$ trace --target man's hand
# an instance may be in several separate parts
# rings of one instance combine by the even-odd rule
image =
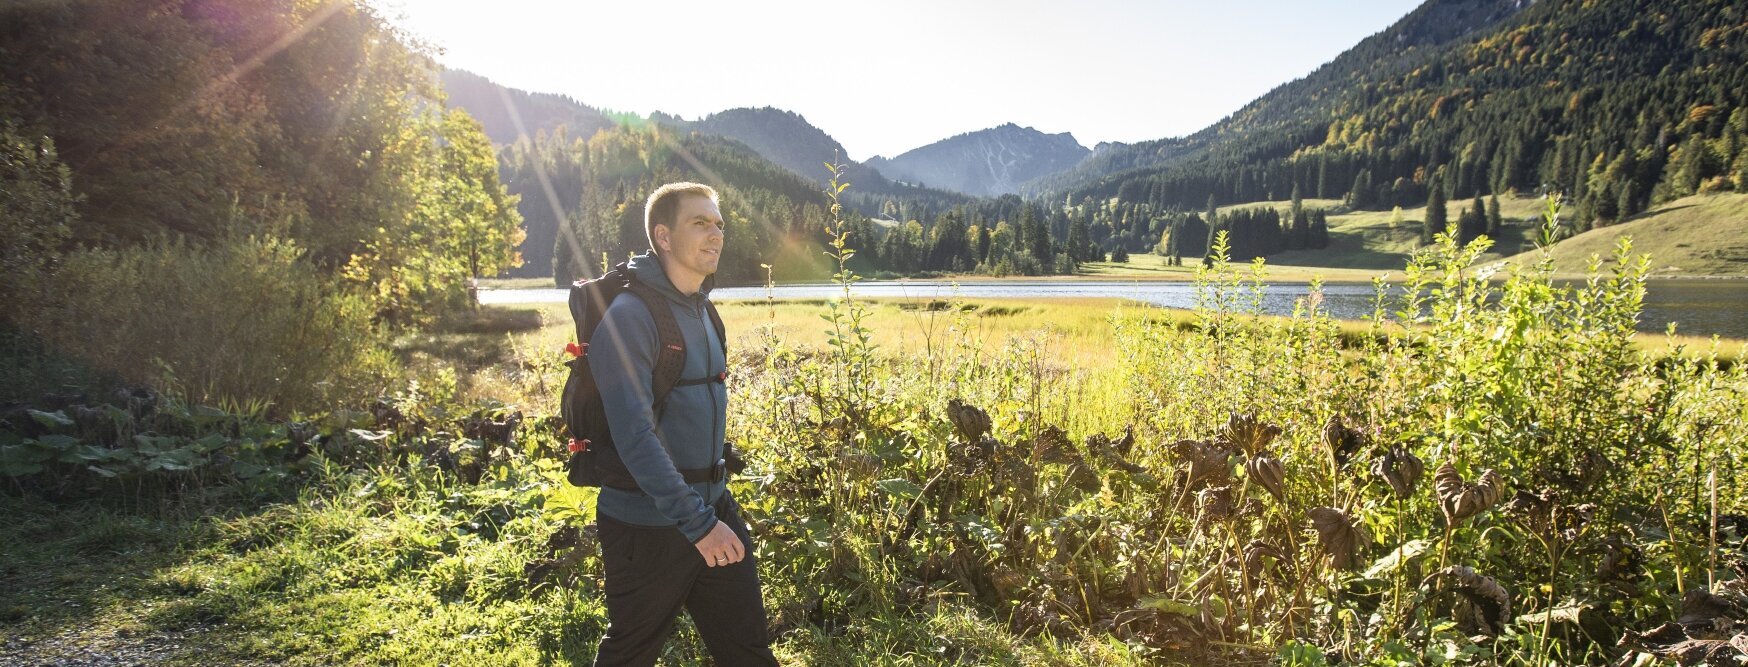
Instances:
[[[709,567],[718,567],[740,562],[744,557],[744,546],[736,533],[724,522],[719,520],[708,534],[694,545]]]

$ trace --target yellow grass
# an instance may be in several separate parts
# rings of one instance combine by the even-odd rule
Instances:
[[[1117,346],[1111,319],[1116,312],[1143,313],[1154,321],[1179,325],[1194,320],[1193,312],[1155,307],[1121,299],[977,299],[959,301],[960,315],[926,299],[864,299],[869,306],[867,325],[882,353],[892,355],[921,355],[932,349],[949,349],[968,334],[981,354],[998,354],[1009,344],[1041,344],[1048,365],[1069,371],[1101,375],[1123,361],[1115,354]],[[785,347],[825,350],[830,323],[821,318],[829,311],[826,300],[780,300],[771,305],[762,300],[724,301],[718,304],[728,333],[731,352],[761,348],[768,328]],[[558,353],[575,335],[565,304],[538,305],[486,307],[487,311],[504,311],[488,320],[540,324],[508,332],[475,335],[473,344],[513,347],[524,358]],[[1685,356],[1703,355],[1713,347],[1711,338],[1641,333],[1635,339],[1640,349],[1657,358],[1680,348]],[[493,379],[470,388],[476,397],[496,398],[510,402],[518,400],[505,378],[502,387],[492,387]],[[1723,339],[1718,348],[1721,357],[1740,361],[1748,358],[1748,341]],[[1347,320],[1338,323],[1344,336],[1357,341],[1372,332],[1369,322]]]
[[[1632,237],[1634,253],[1649,253],[1652,259],[1652,275],[1659,277],[1699,276],[1748,276],[1748,194],[1722,193],[1688,197],[1665,204],[1621,224],[1595,229],[1565,240],[1553,246],[1556,272],[1562,274],[1582,274],[1591,256],[1608,257],[1622,237]],[[1534,255],[1526,254],[1510,258],[1513,265],[1534,262]]]
[[[1166,266],[1167,258],[1152,254],[1131,254],[1129,263],[1100,262],[1083,264],[1079,275],[1106,279],[1184,281],[1193,280],[1195,271],[1200,264],[1200,257],[1184,257],[1184,266]],[[1374,277],[1387,276],[1388,270],[1323,266],[1306,264],[1302,261],[1277,263],[1276,258],[1284,255],[1270,256],[1264,270],[1265,278],[1273,282],[1309,282],[1315,278],[1328,282],[1370,282]],[[1407,263],[1404,255],[1404,261],[1392,268],[1399,275],[1401,267]],[[966,276],[961,281],[972,281],[975,277]],[[1031,281],[1039,278],[1024,278]]]

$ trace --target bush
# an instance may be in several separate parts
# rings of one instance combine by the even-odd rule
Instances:
[[[250,237],[203,248],[178,241],[159,241],[124,250],[90,249],[69,253],[44,291],[45,301],[21,317],[52,353],[76,359],[128,381],[153,385],[201,404],[269,402],[282,409],[307,409],[366,394],[393,368],[364,298],[340,292],[302,257],[304,252],[286,240]]]
[[[52,141],[45,137],[38,139],[19,132],[9,124],[0,123],[0,304],[6,304],[0,314],[15,318],[17,311],[26,308],[35,295],[43,273],[51,268],[52,259],[66,240],[75,217],[69,171],[59,160]]]

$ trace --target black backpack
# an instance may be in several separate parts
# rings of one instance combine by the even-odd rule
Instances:
[[[561,396],[561,416],[569,432],[571,456],[567,464],[568,480],[572,485],[638,490],[638,485],[625,467],[613,443],[600,393],[589,367],[588,342],[609,307],[622,292],[630,292],[641,300],[654,319],[659,340],[658,353],[651,377],[655,422],[660,423],[668,395],[674,387],[726,382],[726,374],[696,379],[681,379],[685,358],[685,341],[676,319],[660,293],[638,281],[623,262],[596,279],[575,281],[570,289],[569,306],[575,324],[578,342],[574,358],[565,363],[571,369]],[[687,483],[720,480],[744,467],[730,445],[724,443],[721,457],[712,468],[678,470]],[[726,355],[725,327],[714,305],[706,300],[706,311]]]

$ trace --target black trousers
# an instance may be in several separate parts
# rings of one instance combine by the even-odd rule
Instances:
[[[598,648],[595,667],[626,665],[654,666],[682,606],[689,613],[698,632],[716,663],[723,667],[777,665],[769,646],[766,615],[751,539],[737,506],[727,494],[717,506],[717,517],[739,536],[747,554],[740,562],[722,567],[707,567],[695,546],[673,527],[642,527],[599,516],[598,529],[604,566],[608,629]]]

